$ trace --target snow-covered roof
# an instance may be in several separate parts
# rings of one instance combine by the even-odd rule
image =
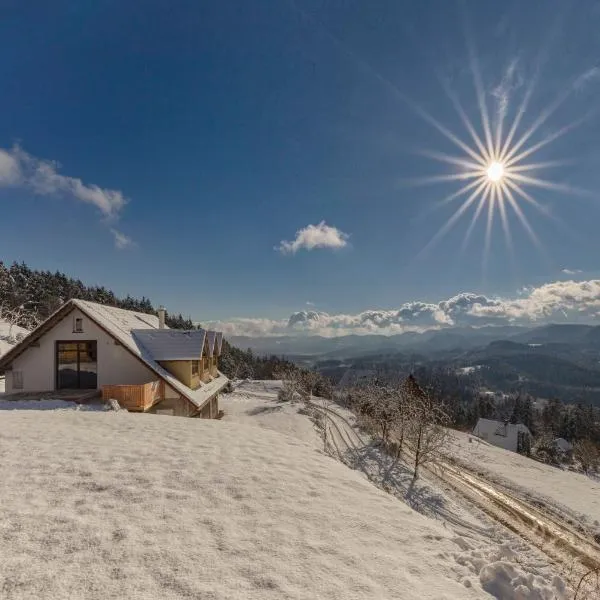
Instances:
[[[214,351],[216,339],[216,332],[214,331],[207,331],[208,348],[209,356],[210,357],[214,356]]]
[[[223,332],[216,332],[217,355],[220,356],[222,351],[223,336]]]
[[[94,303],[80,300],[71,300],[71,302],[105,329],[134,354],[139,357],[153,370],[174,389],[180,393],[199,408],[224,386],[228,380],[221,372],[218,377],[208,384],[202,384],[195,390],[191,390],[158,364],[157,359],[142,344],[138,344],[134,336],[135,331],[138,335],[144,330],[155,333],[162,331],[173,331],[167,328],[160,330],[158,317]]]
[[[166,329],[151,330],[149,329],[136,329],[131,331],[138,345],[141,344],[156,361],[165,360],[199,360],[202,356],[205,338],[207,332],[203,329],[184,331],[180,330]]]
[[[137,341],[134,332],[138,335],[147,336],[150,332],[174,331],[167,328],[163,330],[159,330],[159,321],[157,316],[136,312],[77,299],[72,299],[66,303],[20,343],[15,346],[0,359],[0,368],[6,368],[5,363],[9,363],[33,342],[53,327],[56,321],[75,308],[77,308],[102,328],[130,352],[141,360],[172,388],[193,403],[197,408],[201,408],[212,396],[225,386],[228,380],[222,373],[208,384],[201,384],[198,389],[192,390],[178,380],[159,364],[157,358],[143,345]]]
[[[573,450],[573,446],[570,442],[563,438],[556,438],[553,442],[555,446],[559,451],[564,452],[569,452]]]
[[[513,424],[491,419],[480,418],[477,423],[473,431],[475,435],[479,436],[486,435],[505,435],[511,431],[521,432],[530,434],[529,430],[524,424]]]

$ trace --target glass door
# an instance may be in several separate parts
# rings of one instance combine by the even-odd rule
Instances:
[[[68,341],[66,342],[56,342],[56,349],[57,354],[56,361],[57,372],[56,379],[57,389],[97,389],[97,341],[90,341],[78,342]]]

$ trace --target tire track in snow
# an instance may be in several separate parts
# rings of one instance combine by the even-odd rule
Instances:
[[[552,562],[564,565],[570,569],[574,558],[586,571],[600,565],[600,547],[567,524],[548,514],[524,500],[500,490],[497,486],[465,470],[460,470],[446,461],[439,461],[436,465],[424,466],[424,470],[449,485],[464,498],[475,505],[493,519],[544,553]],[[356,441],[363,447],[367,445],[345,417],[333,409],[310,402],[311,407],[328,416],[341,441],[345,444],[348,451],[355,455],[360,465],[361,457]],[[342,461],[347,464],[336,442],[336,451]],[[345,437],[340,430],[339,422],[346,433]],[[373,481],[372,477],[362,468],[369,480]]]

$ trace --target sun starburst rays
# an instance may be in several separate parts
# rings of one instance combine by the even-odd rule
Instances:
[[[529,161],[531,157],[584,122],[589,114],[546,135],[540,140],[534,140],[541,128],[565,101],[569,93],[563,93],[534,119],[532,124],[520,134],[519,130],[532,97],[535,78],[528,86],[511,122],[507,121],[508,108],[506,103],[498,109],[493,122],[488,109],[484,85],[474,52],[470,52],[470,62],[481,125],[481,134],[467,114],[455,93],[445,84],[444,89],[468,134],[466,141],[423,110],[417,112],[465,154],[456,155],[434,150],[420,150],[420,154],[452,168],[452,172],[413,180],[413,184],[422,185],[437,183],[460,183],[461,187],[433,205],[436,209],[463,198],[450,218],[428,242],[419,255],[423,255],[442,239],[471,208],[473,212],[462,246],[463,253],[478,223],[484,214],[485,239],[483,260],[484,270],[490,252],[495,216],[497,212],[508,249],[513,254],[513,238],[510,227],[511,215],[519,222],[534,245],[543,252],[541,243],[522,207],[522,202],[535,208],[539,213],[554,219],[549,210],[527,191],[525,187],[578,195],[590,195],[590,193],[567,184],[540,177],[539,171],[569,164],[570,160]]]

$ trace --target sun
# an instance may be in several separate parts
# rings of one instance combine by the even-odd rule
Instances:
[[[492,182],[497,183],[501,181],[504,175],[505,168],[502,162],[494,161],[489,164],[486,173],[488,180]]]
[[[499,217],[508,250],[513,254],[513,243],[510,223],[515,217],[538,250],[545,255],[544,250],[524,209],[524,204],[533,208],[542,216],[552,219],[556,225],[563,226],[552,214],[548,207],[537,200],[527,188],[537,188],[563,194],[593,197],[591,192],[536,175],[540,170],[571,164],[571,160],[548,160],[534,163],[532,156],[584,122],[588,117],[580,118],[535,140],[534,136],[569,95],[565,94],[534,117],[532,124],[521,133],[520,126],[533,91],[534,79],[524,92],[520,105],[509,111],[509,106],[497,106],[492,116],[488,109],[485,89],[475,60],[472,68],[481,121],[480,129],[471,121],[454,92],[446,84],[443,89],[452,103],[470,139],[462,139],[415,103],[409,103],[416,113],[462,151],[460,155],[421,148],[418,153],[452,167],[452,172],[418,178],[412,181],[418,185],[457,183],[461,186],[431,205],[434,210],[459,200],[458,206],[436,233],[429,239],[417,258],[423,258],[457,223],[469,211],[472,215],[464,236],[460,252],[464,253],[477,224],[483,221],[485,229],[485,246],[482,255],[482,265],[485,272],[490,252],[495,216]],[[513,114],[511,122],[505,123],[509,113]]]

